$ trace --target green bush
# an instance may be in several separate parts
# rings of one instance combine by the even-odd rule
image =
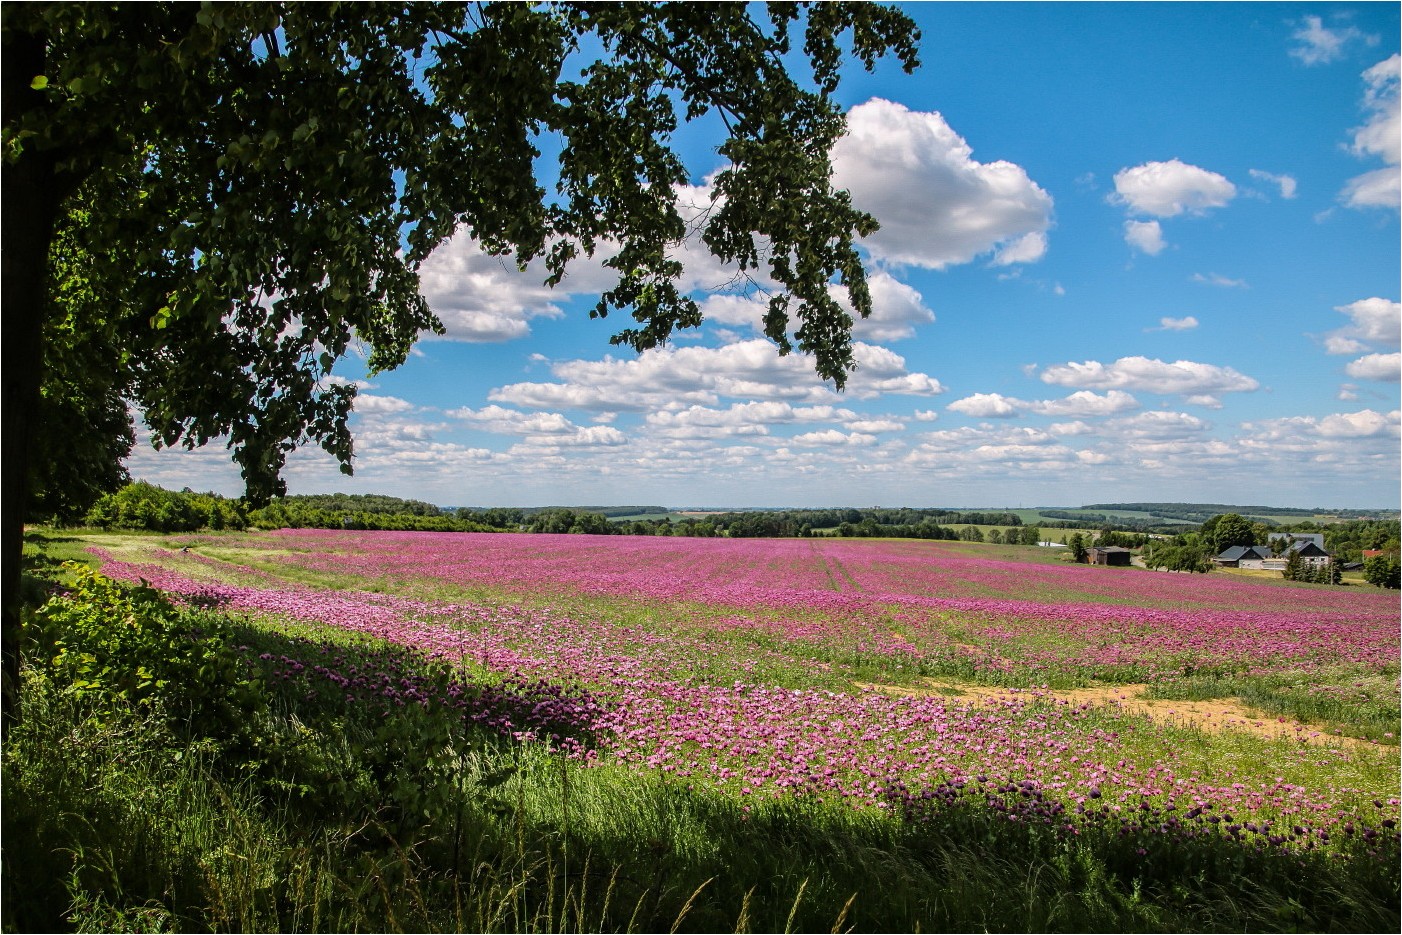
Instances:
[[[1364,578],[1369,583],[1381,588],[1398,589],[1402,581],[1402,569],[1397,555],[1384,555],[1370,556],[1364,563]]]
[[[50,598],[36,613],[29,659],[53,683],[79,700],[89,702],[94,713],[113,703],[149,706],[159,700],[166,711],[188,723],[193,733],[220,733],[220,726],[238,728],[250,711],[265,704],[258,675],[222,643],[215,617],[175,607],[153,588],[122,585],[81,565],[69,564],[75,578],[65,591]]]

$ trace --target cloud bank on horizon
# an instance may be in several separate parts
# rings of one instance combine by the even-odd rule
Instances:
[[[864,241],[874,313],[854,327],[856,367],[843,394],[817,378],[804,354],[779,357],[762,332],[764,282],[740,278],[691,241],[675,245],[707,323],[644,354],[607,354],[610,321],[592,323],[583,312],[610,283],[606,244],[550,290],[537,263],[522,271],[463,235],[440,248],[422,268],[422,291],[448,331],[422,343],[404,368],[369,380],[356,359],[339,365],[341,379],[357,384],[355,478],[346,478],[317,450],[296,453],[286,471],[290,492],[377,491],[452,505],[643,502],[677,505],[1066,505],[1119,499],[1397,507],[1399,495],[1399,97],[1396,5],[1219,5],[1144,12],[1132,4],[1048,4],[1031,9],[919,3],[908,7],[928,39],[922,72],[852,73],[847,135],[832,152],[835,179],[882,227]],[[137,450],[127,465],[134,475],[168,486],[240,492],[229,454],[217,446],[194,452]],[[678,200],[698,217],[710,206],[718,156],[702,142],[683,152],[695,177]]]

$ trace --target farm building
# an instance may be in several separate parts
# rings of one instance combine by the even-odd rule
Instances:
[[[1264,546],[1233,546],[1213,558],[1213,562],[1221,567],[1240,568],[1261,568],[1261,562],[1273,559],[1271,548]]]
[[[1125,566],[1131,565],[1132,551],[1126,548],[1115,546],[1093,547],[1087,551],[1088,563],[1098,565]]]
[[[1281,571],[1285,569],[1289,553],[1299,553],[1303,563],[1308,566],[1324,565],[1330,561],[1330,554],[1314,541],[1315,536],[1293,536],[1286,553],[1277,557],[1270,546],[1233,546],[1211,560],[1220,567]]]
[[[1311,543],[1321,551],[1325,552],[1325,538],[1323,533],[1269,533],[1267,539],[1267,545],[1273,544],[1277,540],[1284,539],[1292,543]]]

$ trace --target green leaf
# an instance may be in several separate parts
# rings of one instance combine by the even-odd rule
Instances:
[[[31,89],[38,90],[45,90],[48,86],[48,78],[42,75],[38,75],[33,78],[30,84]]]

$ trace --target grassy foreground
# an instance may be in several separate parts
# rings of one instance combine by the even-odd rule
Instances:
[[[1062,804],[1027,786],[941,787],[925,798],[891,794],[892,809],[858,809],[812,796],[749,798],[661,770],[636,770],[598,754],[600,722],[587,686],[498,677],[433,660],[424,652],[354,632],[171,605],[154,592],[68,572],[68,593],[32,613],[21,722],[7,735],[4,752],[4,929],[11,931],[353,931],[1191,931],[1387,931],[1399,928],[1395,829],[1360,823],[1316,848],[1277,848],[1251,836],[1166,834],[1158,827],[1081,815],[1070,832],[1050,819]],[[1362,770],[1350,781],[1378,788],[1388,773]]]

